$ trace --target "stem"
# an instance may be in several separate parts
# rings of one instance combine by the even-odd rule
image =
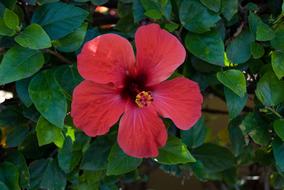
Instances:
[[[267,109],[277,116],[277,117],[282,118],[283,118],[275,109],[270,107],[266,107],[266,109]]]
[[[56,57],[63,62],[69,64],[73,64],[73,62],[65,58],[64,56],[57,52],[49,49],[48,49],[43,50],[47,53],[48,53],[55,56]]]

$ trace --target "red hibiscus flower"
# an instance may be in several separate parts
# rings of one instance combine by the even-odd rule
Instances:
[[[183,77],[179,77],[172,80],[165,81],[185,60],[186,52],[183,46],[176,37],[161,28],[156,24],[149,24],[138,29],[135,35],[136,53],[136,60],[131,44],[125,39],[115,34],[104,34],[86,43],[78,57],[78,68],[79,72],[85,80],[75,88],[73,95],[72,108],[71,114],[75,125],[89,136],[95,137],[96,136],[106,134],[113,125],[120,119],[118,134],[118,143],[124,152],[129,155],[135,157],[156,157],[158,154],[158,148],[165,145],[167,138],[167,132],[164,124],[160,116],[171,119],[177,127],[183,130],[191,128],[201,116],[201,106],[203,99],[198,84],[190,80]]]

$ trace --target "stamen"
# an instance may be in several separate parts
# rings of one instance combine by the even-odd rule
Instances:
[[[140,108],[146,107],[146,106],[150,105],[153,101],[152,93],[149,91],[145,92],[147,91],[142,91],[140,92],[136,95],[135,102],[138,106]]]

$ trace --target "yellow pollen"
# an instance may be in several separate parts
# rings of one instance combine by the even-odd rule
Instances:
[[[145,92],[147,91],[142,91],[140,92],[136,95],[135,102],[138,106],[140,108],[146,107],[146,106],[150,105],[153,101],[152,93],[149,91]]]

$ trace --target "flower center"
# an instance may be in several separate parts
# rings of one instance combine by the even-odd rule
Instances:
[[[147,91],[142,91],[140,92],[136,95],[135,102],[139,108],[142,108],[147,106],[151,104],[153,101],[152,93],[149,91],[145,92]]]

